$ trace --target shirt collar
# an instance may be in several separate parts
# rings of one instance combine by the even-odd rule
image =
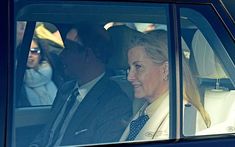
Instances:
[[[165,98],[167,98],[167,97],[169,94],[168,90],[167,92],[166,92],[158,98],[153,102],[147,106],[145,110],[145,114],[149,116],[150,117],[154,114],[159,107],[161,105]]]
[[[103,73],[94,79],[83,85],[79,87],[78,82],[75,87],[76,89],[77,87],[80,95],[76,98],[80,101],[78,102],[81,102],[87,94],[98,81],[104,76],[105,72]]]

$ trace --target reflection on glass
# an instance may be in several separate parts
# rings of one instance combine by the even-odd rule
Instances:
[[[53,102],[56,95],[57,89],[51,78],[52,78],[52,69],[49,63],[45,60],[45,56],[44,52],[39,46],[36,38],[34,38],[31,43],[30,49],[27,62],[27,68],[25,72],[24,80],[23,91],[26,95],[27,96],[22,96],[21,102],[21,106],[32,106],[47,105],[51,105]]]
[[[185,15],[184,19],[181,25],[183,37],[184,37],[188,44],[191,44],[191,48],[189,51],[190,56],[184,53],[182,57],[186,57],[194,76],[193,78],[197,81],[197,88],[200,94],[200,98],[203,105],[207,114],[210,119],[211,124],[206,127],[197,123],[205,119],[199,115],[195,110],[195,108],[189,105],[185,108],[184,117],[184,135],[188,136],[201,135],[221,134],[228,133],[235,133],[235,119],[234,114],[235,110],[235,106],[234,95],[235,97],[234,85],[232,85],[231,81],[219,59],[219,55],[215,55],[215,50],[223,50],[223,47],[215,46],[214,43],[220,41],[217,37],[213,30],[210,26],[208,22],[204,22],[204,17],[190,9],[182,9],[181,15]],[[203,30],[200,22],[204,25],[207,24],[207,29]],[[210,34],[210,38],[206,38],[204,34]],[[195,89],[184,89],[184,92],[189,91]],[[182,70],[188,70],[184,65]],[[184,79],[188,76],[184,74]],[[193,18],[197,15],[197,19]],[[182,44],[186,44],[183,41]],[[188,85],[185,82],[184,85]],[[196,26],[196,22],[198,23]],[[191,24],[191,26],[187,25]]]

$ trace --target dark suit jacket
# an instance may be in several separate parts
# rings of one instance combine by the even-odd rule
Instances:
[[[69,124],[63,138],[61,145],[71,145],[86,144],[101,143],[114,142],[119,141],[120,137],[125,129],[132,114],[132,105],[131,101],[115,82],[110,80],[105,76],[101,80],[97,82],[95,86],[91,89],[80,104]],[[53,116],[49,123],[46,127],[44,131],[38,136],[32,144],[36,144],[40,146],[44,147],[48,141],[50,130],[55,119],[60,110],[65,102],[66,99],[74,88],[75,82],[67,82],[58,92],[55,101],[53,105],[52,112]]]

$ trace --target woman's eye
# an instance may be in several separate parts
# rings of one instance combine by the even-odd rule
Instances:
[[[136,64],[135,67],[137,71],[141,71],[142,69],[142,65]]]

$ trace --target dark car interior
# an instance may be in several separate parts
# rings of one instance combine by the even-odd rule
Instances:
[[[50,112],[51,106],[44,106],[28,107],[21,104],[19,96],[23,82],[22,81],[26,67],[27,57],[31,40],[36,27],[36,22],[45,22],[49,24],[53,24],[58,30],[63,41],[69,25],[84,21],[91,20],[104,26],[111,21],[116,23],[125,22],[120,25],[113,26],[108,29],[113,45],[110,59],[107,65],[107,70],[111,79],[118,83],[122,90],[127,94],[129,98],[133,100],[133,114],[136,113],[144,101],[140,100],[134,100],[133,92],[133,88],[127,80],[127,73],[128,65],[127,60],[126,39],[128,39],[128,31],[125,27],[131,27],[126,24],[133,24],[137,22],[146,23],[150,23],[165,25],[167,24],[167,18],[165,14],[165,7],[158,7],[157,12],[155,7],[149,7],[147,12],[145,7],[138,4],[134,6],[112,5],[108,7],[104,5],[86,5],[86,2],[82,5],[68,4],[63,5],[59,3],[52,6],[45,4],[32,5],[27,7],[18,13],[16,21],[26,21],[27,23],[22,43],[18,50],[20,50],[17,55],[16,79],[15,98],[14,121],[15,136],[14,137],[16,146],[27,146],[43,128],[48,120],[51,116]],[[234,111],[235,103],[235,82],[230,78],[232,74],[227,71],[227,67],[220,61],[224,58],[220,56],[220,50],[224,49],[220,46],[216,46],[213,42],[219,41],[218,37],[207,39],[211,34],[214,35],[212,30],[198,25],[200,22],[207,23],[202,19],[196,23],[188,18],[195,13],[190,14],[182,11],[181,38],[182,56],[185,56],[199,88],[202,102],[213,120],[212,126],[218,123],[225,122],[230,118]],[[69,80],[64,74],[62,65],[59,56],[59,52],[64,48],[46,39],[42,39],[40,45],[50,51],[48,58],[54,72],[52,78],[58,88],[66,81]],[[189,106],[185,108],[185,116],[183,122],[189,121],[193,124],[185,123],[185,136],[195,136],[196,130],[196,124],[197,114],[194,107]],[[198,44],[206,46],[203,50],[210,50],[210,60],[203,56],[203,60],[210,62],[214,66],[209,67],[201,61],[201,56],[209,53],[203,51]],[[204,73],[202,69],[208,69],[212,74]],[[198,43],[198,38],[204,38]],[[127,15],[119,15],[120,12]],[[138,14],[136,14],[136,9],[138,9]],[[88,13],[90,9],[92,12]]]

